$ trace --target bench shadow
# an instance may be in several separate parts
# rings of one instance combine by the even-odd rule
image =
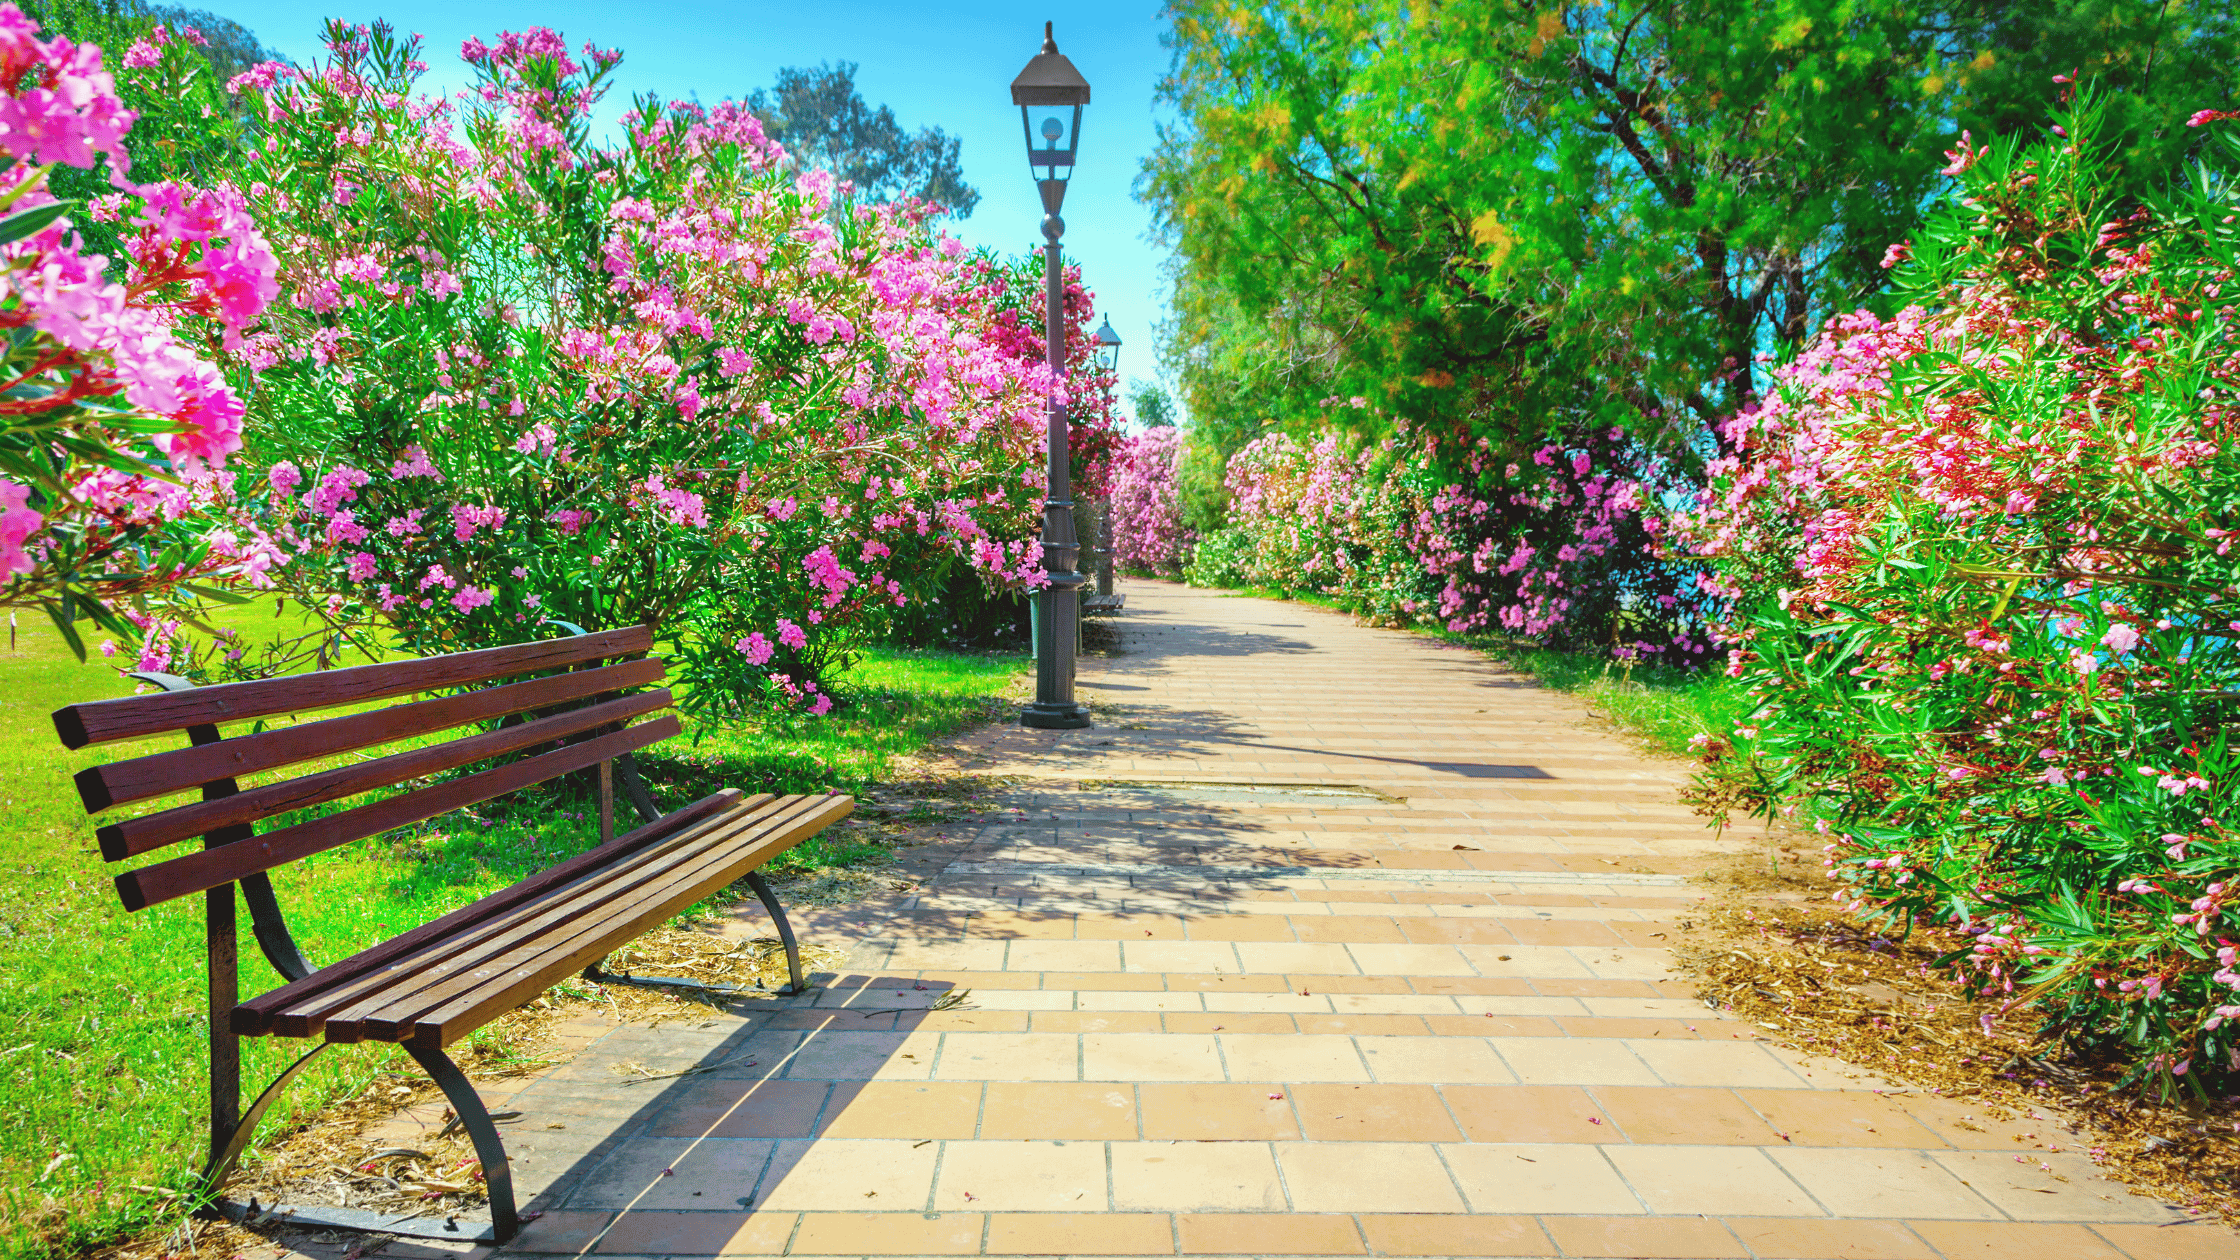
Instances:
[[[617,1027],[571,1061],[491,1102],[519,1114],[502,1124],[524,1217],[534,1214],[511,1250],[709,1255],[749,1237],[787,1238],[800,1211],[923,1213],[940,1140],[975,1136],[983,1082],[932,1080],[935,1033],[991,1023],[991,1031],[1023,1029],[1023,1015],[933,1007],[963,1001],[960,985],[905,976],[821,973],[812,977],[817,1005],[741,1003],[658,1023]],[[875,1167],[863,1166],[861,1148],[819,1146],[826,1138],[905,1138]],[[978,1215],[962,1198],[940,1209]]]

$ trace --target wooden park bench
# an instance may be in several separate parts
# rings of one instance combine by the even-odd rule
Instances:
[[[758,868],[851,812],[849,796],[749,796],[727,789],[664,815],[654,808],[628,754],[679,732],[674,714],[648,718],[673,704],[647,626],[479,651],[206,687],[161,674],[134,674],[160,691],[70,706],[52,715],[63,745],[73,748],[184,732],[189,744],[86,769],[75,779],[89,814],[200,788],[200,800],[110,822],[96,832],[103,858],[117,863],[200,837],[202,849],[126,870],[114,882],[130,912],[202,893],[209,967],[211,1132],[204,1192],[221,1191],[261,1117],[303,1067],[330,1045],[378,1041],[399,1044],[440,1086],[474,1145],[488,1190],[492,1220],[479,1234],[452,1221],[403,1221],[339,1209],[296,1207],[285,1218],[297,1223],[506,1242],[519,1227],[506,1154],[487,1109],[443,1049],[742,877],[768,908],[786,950],[795,991],[803,983],[794,935]],[[500,891],[352,956],[315,968],[294,943],[266,872],[299,860],[570,774],[596,771],[601,844]],[[241,1112],[238,1037],[322,1038]],[[255,940],[284,983],[248,1001],[238,1001],[234,888],[247,903]],[[258,719],[402,698],[396,704],[268,729]],[[614,783],[619,774],[645,825],[614,836]],[[258,827],[283,815],[399,787],[403,789],[286,825]],[[242,788],[240,778],[307,763],[333,766]],[[260,1211],[252,1204],[213,1203],[236,1219]],[[381,756],[359,752],[399,741],[414,743]],[[420,737],[464,729],[455,737],[429,744]]]

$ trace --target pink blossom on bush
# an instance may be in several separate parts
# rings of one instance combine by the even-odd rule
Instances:
[[[739,640],[735,646],[745,657],[749,664],[759,666],[766,664],[774,655],[775,646],[758,630]]]
[[[0,573],[29,574],[35,569],[34,559],[25,552],[25,543],[44,525],[45,517],[26,506],[30,492],[28,487],[0,478]]]
[[[82,167],[93,167],[96,153],[106,153],[120,177],[129,168],[122,142],[136,116],[121,106],[111,75],[101,68],[99,49],[60,38],[39,42],[37,28],[12,4],[0,5],[0,84],[12,85],[0,99],[0,152],[38,164],[59,163]]]
[[[1115,563],[1124,568],[1171,575],[1178,573],[1194,542],[1194,535],[1183,519],[1176,477],[1183,441],[1181,431],[1173,426],[1157,426],[1120,440],[1111,457],[1108,500]]]

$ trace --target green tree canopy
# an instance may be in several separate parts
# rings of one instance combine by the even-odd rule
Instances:
[[[1707,422],[1756,396],[1755,356],[1794,347],[1831,313],[1857,305],[1879,287],[1885,248],[1911,234],[1963,129],[1977,138],[2043,124],[2058,73],[2094,80],[2114,98],[2130,178],[2143,188],[2198,138],[2183,125],[2193,110],[2230,104],[2236,40],[2230,6],[2088,0],[1777,0],[1757,5],[1651,0],[1560,5],[1529,0],[1177,0],[1165,98],[1179,113],[1139,184],[1176,256],[1176,319],[1165,351],[1182,376],[1194,421],[1227,450],[1273,422],[1305,420],[1357,394],[1394,413],[1492,435],[1535,435],[1554,424],[1622,424],[1667,449],[1687,445]]]
[[[1129,398],[1135,418],[1141,424],[1151,427],[1173,427],[1179,418],[1177,405],[1168,391],[1154,381],[1137,378],[1130,381]]]
[[[831,171],[875,201],[909,196],[935,202],[960,219],[970,215],[981,195],[963,181],[960,161],[961,141],[932,126],[907,134],[889,107],[881,105],[875,112],[865,102],[855,84],[856,62],[781,68],[772,91],[757,90],[748,97],[748,105],[763,122],[767,133],[806,165]]]

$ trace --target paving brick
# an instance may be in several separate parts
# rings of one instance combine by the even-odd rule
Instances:
[[[836,1138],[888,1138],[912,1140],[973,1137],[980,1108],[982,1088],[978,1083],[873,1081],[837,1083],[826,1108],[820,1136]]]
[[[1750,1254],[1719,1221],[1693,1218],[1643,1218],[1572,1216],[1544,1218],[1543,1223],[1565,1256],[1615,1257],[1663,1260],[1738,1260]]]
[[[1280,1140],[1300,1137],[1287,1084],[1224,1083],[1220,1084],[1144,1084],[1137,1089],[1145,1140],[1193,1141]]]
[[[2240,1253],[2240,1237],[2208,1218],[2184,1223],[2158,1226],[2123,1224],[2101,1224],[2091,1228],[2133,1260],[2227,1260]]]
[[[1940,1260],[1936,1253],[1901,1222],[1879,1221],[1730,1217],[1723,1222],[1762,1260]],[[2067,1253],[2046,1253],[2031,1260],[2052,1260]]]
[[[1410,1214],[1362,1214],[1356,1218],[1373,1254],[1404,1256],[1486,1256],[1519,1257],[1556,1255],[1555,1248],[1538,1221],[1529,1216]]]
[[[1181,1255],[1360,1255],[1366,1253],[1361,1234],[1351,1215],[1223,1213],[1179,1215],[1175,1222]]]
[[[596,1250],[601,1254],[672,1255],[782,1255],[793,1235],[799,1217],[793,1212],[666,1211],[636,1211],[623,1213],[601,1239]]]
[[[2124,1254],[2082,1225],[2017,1222],[1986,1223],[1923,1220],[1912,1222],[1912,1228],[1947,1260],[2046,1260],[2055,1256],[2063,1260],[2119,1260]]]
[[[1126,1084],[1082,1083],[997,1082],[989,1084],[977,1136],[983,1139],[1023,1140],[1037,1138],[1083,1141],[1136,1138],[1138,1134],[1134,1089]]]
[[[861,1213],[809,1212],[802,1217],[792,1250],[797,1255],[978,1255],[986,1225],[985,1217],[976,1213]]]
[[[988,1222],[986,1249],[987,1255],[1172,1255],[1174,1250],[1172,1220],[1166,1214],[1099,1213],[1066,1214],[1062,1213],[1009,1214],[992,1213]]]
[[[1107,1204],[1106,1154],[1100,1142],[1049,1140],[983,1141],[945,1143],[933,1201],[937,1209],[960,1210],[968,1207],[987,1211],[1028,1212],[1102,1210]]]
[[[1438,1094],[1429,1085],[1351,1084],[1306,1084],[1291,1086],[1290,1095],[1305,1139],[1320,1142],[1456,1142],[1463,1138]]]

